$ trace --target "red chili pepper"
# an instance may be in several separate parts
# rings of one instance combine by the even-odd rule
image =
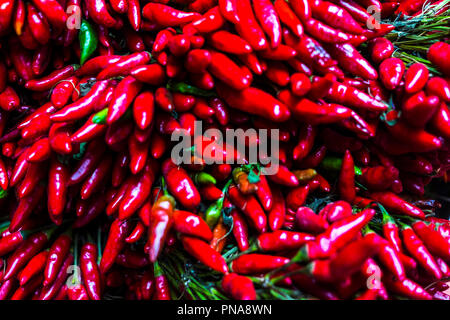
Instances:
[[[66,205],[67,197],[67,186],[66,184],[69,178],[69,168],[64,164],[59,161],[55,158],[52,158],[50,165],[49,175],[48,194],[48,209],[50,214],[57,216],[62,214]]]
[[[250,221],[251,225],[260,233],[265,232],[267,223],[267,219],[265,213],[256,199],[253,195],[243,195],[235,185],[231,185],[228,190],[228,194],[230,202],[240,209]]]
[[[423,242],[428,250],[435,256],[439,257],[447,261],[450,254],[450,243],[437,231],[431,225],[427,225],[424,221],[417,221],[412,224],[413,229],[415,232]]]
[[[437,66],[439,70],[447,76],[450,76],[450,71],[448,71],[450,68],[450,64],[448,60],[450,55],[450,44],[440,41],[432,44],[428,49],[427,55],[427,59],[431,61],[435,65]]]
[[[73,263],[74,259],[72,254],[69,254],[65,259],[59,271],[55,280],[52,285],[48,287],[44,287],[40,294],[39,299],[40,300],[50,300],[57,295],[60,289],[64,284],[67,278],[68,274],[67,270],[69,270],[69,268]]]
[[[418,284],[409,279],[398,280],[392,274],[386,273],[383,277],[383,282],[389,290],[401,295],[405,296],[409,298],[423,300],[432,300],[432,296],[429,294]]]
[[[45,250],[34,256],[27,264],[18,275],[18,278],[20,282],[20,285],[23,286],[31,279],[36,275],[40,273],[44,270],[47,259],[49,252],[48,250]],[[41,281],[44,279],[40,279]]]
[[[113,28],[118,26],[118,22],[108,11],[106,3],[104,0],[87,0],[86,3],[86,8],[88,12],[90,18],[94,19],[94,22],[107,28]]]
[[[9,228],[11,232],[18,231],[23,225],[32,212],[36,207],[42,199],[45,191],[45,187],[39,183],[31,194],[19,200],[19,203],[11,219],[11,223]]]
[[[199,205],[200,201],[200,196],[197,189],[191,179],[188,175],[183,168],[177,166],[169,159],[164,162],[162,166],[162,172],[168,187],[169,192],[174,195],[181,205],[188,209],[193,209]]]
[[[9,229],[7,234],[2,234],[2,236],[0,239],[0,256],[3,256],[17,249],[23,242],[28,235],[28,233],[23,231],[16,231],[11,233],[10,234]]]
[[[73,76],[63,80],[55,85],[52,91],[51,96],[51,101],[54,106],[59,109],[66,105],[71,97],[74,90],[79,81],[77,77]]]
[[[286,199],[286,206],[290,209],[294,211],[296,211],[299,207],[303,206],[310,191],[310,187],[309,184],[305,184],[307,185],[302,185],[294,188],[287,194]]]
[[[108,156],[104,161],[100,162],[96,169],[92,173],[90,177],[84,181],[80,191],[80,195],[83,200],[90,198],[92,194],[99,190],[104,181],[107,177],[111,170],[112,164],[112,158]]]
[[[238,257],[232,261],[230,267],[230,271],[240,274],[251,274],[264,273],[278,268],[286,264],[290,261],[289,258],[284,258],[286,257],[267,255],[254,253],[252,254],[245,254]]]
[[[92,243],[87,242],[81,247],[80,260],[81,274],[83,279],[89,296],[92,300],[101,300],[101,281],[99,268],[97,262],[97,247]]]
[[[281,230],[277,230],[270,233],[264,233],[258,236],[257,241],[258,248],[264,251],[271,251],[278,252],[280,251],[297,249],[309,241],[314,241],[315,237],[307,233],[287,231]]]
[[[382,223],[383,227],[383,235],[398,252],[402,252],[402,242],[399,235],[399,231],[398,227],[395,222],[395,221],[385,210],[381,210],[383,217]]]
[[[242,90],[248,87],[250,84],[248,80],[244,75],[239,67],[231,60],[225,55],[221,53],[214,51],[210,51],[211,55],[211,62],[208,67],[208,70],[215,76],[234,89],[238,90]]]
[[[300,231],[308,232],[314,234],[318,234],[324,232],[329,226],[328,222],[322,217],[314,213],[310,208],[306,207],[301,207],[297,209],[295,215],[295,219],[296,225]]]
[[[206,266],[216,271],[226,274],[229,272],[228,267],[223,257],[217,251],[210,247],[207,243],[202,240],[186,236],[182,236],[181,239],[184,248],[187,252]]]
[[[145,201],[150,194],[151,187],[158,171],[158,164],[153,159],[149,159],[144,168],[141,174],[135,178],[136,182],[131,185],[127,188],[122,200],[121,201],[119,207],[119,218],[123,220],[128,218],[132,216],[141,206]]]
[[[8,259],[7,263],[7,267],[3,277],[4,281],[9,279],[13,277],[44,247],[49,237],[49,233],[39,232],[32,235],[23,242],[14,252]]]
[[[11,87],[7,86],[4,91],[0,93],[0,108],[1,108],[6,111],[11,111],[17,108],[20,104],[20,99],[15,90]]]
[[[323,233],[316,237],[316,240],[308,243],[300,249],[294,258],[291,259],[294,261],[307,261],[318,258],[324,258],[328,257],[354,239],[359,233],[362,227],[368,223],[375,214],[375,210],[371,209],[365,209],[359,213],[346,218],[344,218],[334,223]]]
[[[262,28],[267,35],[270,41],[272,48],[276,48],[280,45],[281,41],[281,25],[276,11],[271,1],[265,0],[259,0],[257,1],[253,1],[253,9],[256,16]]]
[[[20,286],[14,293],[11,297],[10,300],[24,300],[31,294],[40,286],[42,285],[42,281],[43,275],[39,275],[35,277],[32,280],[25,284]]]
[[[389,58],[381,62],[379,69],[380,79],[383,84],[386,88],[390,90],[394,90],[400,83],[402,79],[405,69],[404,63],[401,59],[397,58]]]
[[[105,150],[105,143],[101,140],[94,140],[89,144],[83,157],[77,164],[77,165],[73,171],[67,185],[74,185],[79,183],[83,181],[96,167],[100,161]]]
[[[231,273],[224,276],[221,283],[221,286],[224,291],[234,299],[239,300],[256,300],[256,294],[253,283],[250,279],[244,276],[239,275],[235,273]]]
[[[339,183],[338,187],[341,198],[346,201],[351,202],[353,201],[356,195],[354,180],[355,176],[354,163],[353,159],[349,150],[346,150],[345,154],[343,158],[342,165],[339,178]]]
[[[415,93],[423,89],[428,79],[429,74],[428,70],[426,66],[420,63],[411,64],[405,74],[405,91],[410,94]]]
[[[116,219],[111,225],[109,232],[108,237],[103,253],[100,263],[100,270],[101,274],[105,274],[112,266],[117,257],[122,250],[125,245],[125,239],[129,233],[131,226],[129,220],[122,220]]]
[[[234,209],[233,209],[230,214],[233,219],[233,227],[232,232],[235,239],[237,243],[237,245],[240,251],[246,251],[249,247],[249,239],[247,223],[243,216],[242,216],[238,210]]]
[[[206,241],[211,241],[213,236],[209,227],[203,219],[196,215],[187,211],[175,210],[173,213],[173,225],[175,230],[181,234],[200,238]]]
[[[168,233],[173,223],[173,212],[175,204],[174,199],[170,196],[164,196],[160,198],[153,204],[151,212],[150,219],[149,236],[148,241],[150,261],[155,262],[163,248],[164,243]]]
[[[439,267],[436,262],[434,258],[425,245],[418,237],[412,228],[404,224],[401,224],[401,234],[403,239],[403,243],[406,249],[413,257],[433,278],[438,279],[442,279],[442,274]]]
[[[31,3],[27,3],[27,22],[29,26],[34,38],[41,44],[45,44],[49,41],[50,37],[50,27],[46,19]]]
[[[427,81],[426,86],[426,92],[428,96],[432,96],[433,95],[437,96],[442,100],[446,102],[450,102],[450,85],[445,79],[438,77],[432,77]]]
[[[335,82],[325,97],[333,102],[337,103],[351,107],[380,112],[387,110],[387,106],[383,103],[376,100],[363,92],[351,87],[338,82]]]
[[[178,10],[166,5],[157,3],[147,3],[143,8],[142,13],[143,17],[155,23],[162,28],[167,27],[172,27],[177,26],[191,22],[201,17],[200,13],[192,12],[185,12]]]
[[[110,64],[100,72],[97,76],[97,80],[103,80],[118,76],[123,76],[127,75],[131,72],[133,68],[146,64],[150,61],[152,55],[148,52],[144,51],[131,54],[123,57],[115,63]]]
[[[299,19],[285,0],[275,0],[274,5],[275,9],[282,23],[286,25],[297,37],[301,37],[303,34],[303,27]]]
[[[69,253],[72,240],[69,235],[63,234],[56,239],[49,251],[48,257],[44,272],[45,277],[43,282],[44,286],[48,286],[52,284],[55,280],[65,260]]]
[[[45,16],[49,21],[51,25],[58,29],[65,27],[66,21],[68,17],[64,9],[58,1],[54,0],[31,0],[34,4]]]
[[[450,136],[450,113],[448,108],[444,102],[442,102],[439,107],[435,114],[432,118],[431,121],[431,125],[432,125],[434,129],[438,131],[440,135],[444,136],[448,140]]]
[[[425,219],[425,215],[422,210],[415,206],[402,199],[393,193],[391,192],[372,192],[369,197],[373,199],[378,202],[379,202],[388,209],[398,214],[402,214],[421,219]]]
[[[167,278],[163,273],[158,263],[154,263],[154,271],[155,287],[155,291],[153,295],[153,300],[169,300],[171,299],[170,294],[169,284]]]
[[[50,116],[50,119],[55,122],[59,122],[72,121],[80,119],[92,113],[92,112],[96,106],[96,104],[100,102],[102,94],[109,84],[109,80],[104,80],[96,82],[87,95],[84,96],[77,100],[55,113]]]
[[[328,50],[332,57],[338,61],[340,67],[351,74],[370,80],[376,80],[378,77],[378,73],[371,65],[358,51],[354,46],[348,43],[342,44],[336,44],[325,46]]]

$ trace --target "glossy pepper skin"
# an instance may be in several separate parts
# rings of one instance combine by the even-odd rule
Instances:
[[[164,243],[168,233],[173,223],[173,212],[175,204],[174,198],[170,196],[162,196],[153,204],[150,216],[150,222],[148,240],[150,261],[155,262],[163,248]]]
[[[344,246],[350,241],[360,232],[361,228],[367,224],[375,214],[375,210],[371,209],[365,209],[359,213],[340,220],[330,225],[326,231],[318,236],[317,236],[315,240],[304,245],[297,253],[293,260],[294,261],[308,261],[317,258],[323,258],[328,257]]]
[[[46,264],[44,273],[45,277],[44,282],[44,286],[47,286],[53,283],[56,278],[61,267],[66,257],[69,253],[70,247],[72,240],[68,235],[61,235],[53,244],[49,251],[47,263]]]
[[[86,243],[81,247],[80,260],[80,264],[82,277],[85,283],[86,289],[89,296],[91,300],[101,300],[101,280],[100,271],[97,262],[97,258],[98,254],[97,251],[97,247],[92,243]]]
[[[184,169],[176,165],[169,159],[162,164],[162,173],[165,178],[169,192],[175,196],[182,206],[188,209],[195,209],[199,205],[200,201],[200,195],[197,189],[192,180]]]
[[[226,274],[228,273],[228,267],[223,257],[216,251],[212,248],[204,241],[196,238],[186,236],[182,236],[181,241],[183,246],[187,252],[198,260],[203,264],[207,266],[216,271]]]

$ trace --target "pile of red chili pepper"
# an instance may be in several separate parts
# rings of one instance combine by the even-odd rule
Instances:
[[[449,0],[391,0],[0,0],[0,205],[4,208],[0,221],[0,299],[72,300],[126,299],[149,300],[188,299],[449,299],[450,259],[450,221],[435,215],[441,204],[426,191],[436,181],[447,184],[450,172],[450,89]],[[275,175],[261,175],[262,163],[209,164],[193,140],[192,164],[176,165],[171,157],[171,135],[182,129],[194,138],[194,121],[202,121],[204,129],[256,129],[279,130],[279,168]],[[396,43],[407,35],[402,26],[415,22],[428,45],[419,47],[412,39]],[[217,156],[228,159],[226,144],[212,143]],[[246,143],[257,146],[259,138]],[[378,12],[381,22],[369,13]]]

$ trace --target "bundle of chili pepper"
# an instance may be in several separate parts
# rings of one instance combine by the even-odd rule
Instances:
[[[339,299],[446,299],[444,279],[450,275],[450,221],[433,217],[438,206],[427,191],[435,182],[447,184],[450,171],[450,48],[447,34],[439,28],[446,21],[448,0],[431,1],[436,29],[426,33],[425,46],[413,46],[389,35],[395,28],[431,15],[423,0],[390,1],[304,0],[206,0],[155,1],[79,0],[4,1],[0,10],[0,203],[5,208],[0,227],[0,257],[5,270],[0,276],[0,299],[100,300],[122,287],[126,299],[165,300],[180,296],[191,299],[293,299],[302,298]],[[369,29],[370,17],[364,7],[375,6],[387,22]],[[226,137],[232,128],[240,144],[209,134],[217,131]],[[257,151],[276,139],[272,157]],[[186,260],[204,276],[184,272]],[[193,143],[180,147],[180,138]],[[401,49],[416,50],[413,56]],[[199,122],[206,131],[198,133]]]

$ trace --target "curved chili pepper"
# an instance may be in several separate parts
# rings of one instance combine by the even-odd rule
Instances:
[[[285,0],[275,0],[274,7],[282,23],[286,25],[297,37],[301,37],[303,34],[303,27],[300,21],[289,5]]]
[[[429,225],[422,221],[415,221],[412,225],[414,231],[417,235],[423,242],[428,250],[435,256],[439,257],[447,261],[450,254],[450,243],[437,231]]]
[[[359,76],[365,79],[374,80],[378,78],[378,73],[363,56],[359,53],[355,47],[348,43],[342,44],[336,44],[325,46],[328,50],[332,57],[338,61],[340,67],[341,67],[346,71],[357,76]]]
[[[11,220],[11,224],[9,228],[11,232],[18,231],[23,225],[32,212],[36,207],[42,199],[41,198],[45,192],[45,187],[39,183],[36,188],[29,195],[24,197],[20,200],[18,205],[12,216]]]
[[[115,90],[113,98],[108,108],[107,124],[111,124],[116,121],[125,113],[127,109],[131,104],[139,92],[142,87],[142,83],[138,81],[134,78],[130,76],[126,77],[120,82]]]
[[[103,275],[111,268],[115,260],[125,245],[125,239],[129,233],[131,226],[129,220],[122,220],[116,219],[111,225],[109,232],[108,237],[103,253],[100,263],[100,271]]]
[[[281,41],[281,27],[279,19],[274,7],[271,1],[265,0],[259,1],[253,1],[253,9],[256,16],[262,28],[267,35],[270,41],[272,48],[276,48],[280,45]]]
[[[90,198],[92,194],[96,191],[98,191],[100,187],[104,180],[110,172],[112,165],[112,157],[106,157],[106,159],[100,163],[96,169],[92,173],[90,177],[84,181],[80,191],[81,198],[84,200]]]
[[[236,9],[235,14],[237,15],[238,21],[232,22],[235,24],[236,30],[241,37],[248,41],[254,50],[261,50],[267,48],[267,42],[266,38],[262,29],[258,23],[255,16],[251,5],[250,0],[242,0],[240,1],[236,1]]]
[[[260,233],[264,232],[266,230],[267,220],[266,216],[263,210],[256,199],[253,195],[247,195],[245,196],[239,192],[238,188],[233,184],[228,190],[229,200],[245,214],[250,220],[250,222],[255,229]]]
[[[129,54],[131,55],[124,56],[118,61],[108,66],[100,72],[97,76],[97,80],[103,80],[118,76],[124,76],[130,73],[133,68],[146,64],[151,60],[151,54],[145,51],[140,52]]]
[[[175,204],[174,198],[170,196],[162,196],[153,204],[150,217],[149,236],[148,240],[150,261],[155,262],[163,248],[164,243],[168,233],[173,223],[173,212]]]
[[[351,107],[382,112],[383,111],[387,110],[387,105],[384,104],[374,99],[365,93],[354,88],[343,84],[344,83],[335,82],[325,97],[325,98],[337,103]]]
[[[143,17],[155,23],[162,28],[167,27],[172,27],[177,26],[191,22],[202,16],[198,13],[194,12],[185,12],[178,10],[166,5],[158,3],[148,3],[143,7],[142,12]]]
[[[213,236],[209,227],[206,222],[196,215],[186,211],[178,210],[173,211],[173,226],[176,231],[189,236],[193,236],[198,237],[206,241],[210,241]]]
[[[40,273],[44,270],[47,259],[49,252],[48,250],[45,250],[34,256],[27,264],[18,275],[18,278],[20,282],[20,285],[23,286],[31,279],[36,275]],[[41,281],[44,279],[40,279]]]
[[[422,241],[416,235],[412,228],[404,224],[401,224],[401,234],[403,239],[403,243],[406,249],[425,270],[432,276],[436,279],[442,278],[442,274],[439,267],[436,262],[434,258],[429,251]]]
[[[94,109],[96,104],[100,101],[102,94],[109,84],[109,80],[105,80],[96,82],[88,93],[88,94],[84,96],[55,113],[50,116],[50,119],[55,122],[59,122],[72,121],[80,119],[92,113]]]
[[[309,242],[299,250],[295,257],[292,258],[293,261],[307,261],[318,258],[323,258],[328,257],[351,241],[360,232],[361,228],[369,222],[375,214],[375,210],[371,209],[365,209],[359,213],[346,218],[344,218],[334,223],[323,233],[316,237],[316,241]]]
[[[188,253],[197,259],[203,264],[216,271],[226,274],[228,273],[228,267],[223,257],[217,251],[210,247],[207,243],[202,240],[186,236],[182,236],[181,241],[184,248]]]
[[[4,280],[7,280],[13,277],[43,248],[47,241],[49,237],[50,233],[39,232],[32,235],[23,242],[8,259],[7,263],[7,267],[3,277]]]
[[[119,208],[119,218],[123,220],[128,218],[132,216],[141,206],[145,201],[150,194],[151,187],[158,171],[158,164],[153,159],[149,159],[140,175],[136,177],[136,182],[128,187],[120,203]]]
[[[64,284],[65,280],[67,279],[68,273],[67,271],[71,265],[72,265],[74,260],[73,255],[69,253],[69,254],[65,259],[60,269],[59,270],[56,278],[52,285],[48,287],[44,287],[40,294],[39,299],[42,300],[49,300],[56,296],[58,293],[60,289]]]

